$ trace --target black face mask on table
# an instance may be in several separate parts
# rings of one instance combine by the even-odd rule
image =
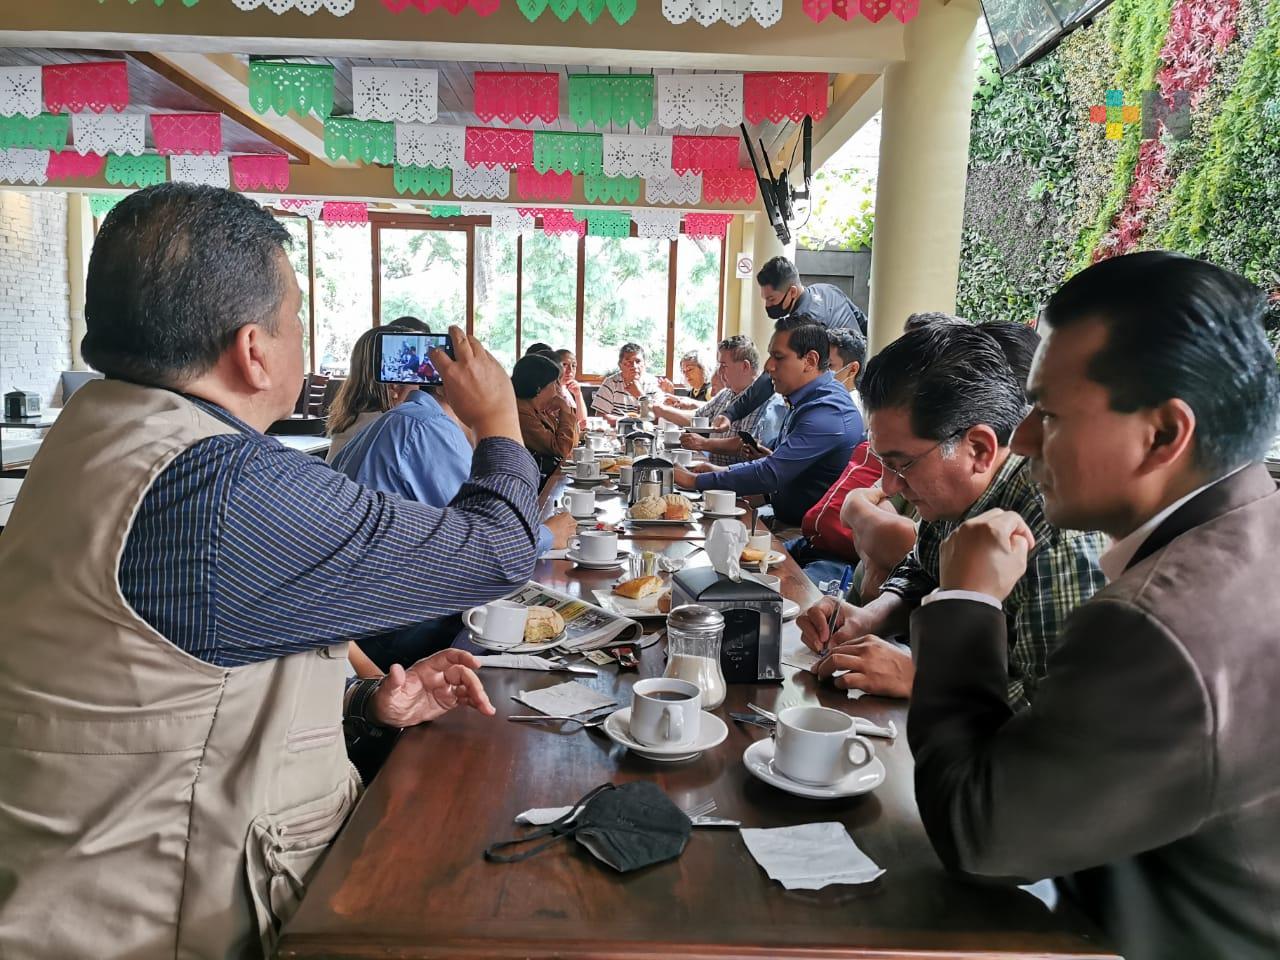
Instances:
[[[627,872],[677,857],[682,853],[692,830],[691,820],[658,787],[646,781],[634,781],[619,786],[609,783],[596,787],[575,804],[570,811],[558,820],[517,839],[492,844],[483,852],[487,861],[512,864],[536,855],[565,837],[572,836],[598,858],[620,872]],[[546,841],[520,853],[502,854],[497,851],[548,836]]]

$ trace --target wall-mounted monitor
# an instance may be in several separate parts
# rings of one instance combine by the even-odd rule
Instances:
[[[1049,52],[1070,32],[1091,22],[1113,0],[980,0],[1002,73],[1008,73],[1032,63]]]

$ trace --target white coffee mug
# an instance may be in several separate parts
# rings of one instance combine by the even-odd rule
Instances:
[[[812,706],[794,706],[779,712],[775,733],[776,746],[773,764],[784,776],[801,783],[828,787],[864,767],[874,758],[874,749],[869,740],[855,733],[855,722],[851,716],[834,709]]]
[[[705,490],[704,495],[704,502],[706,510],[711,513],[722,514],[732,513],[736,502],[736,493],[731,490]]]
[[[637,682],[634,686],[630,718],[630,735],[639,743],[650,746],[680,746],[695,743],[700,732],[701,690],[695,683],[675,678],[652,678]]]
[[[686,466],[691,465],[693,457],[693,451],[688,449],[674,449],[671,454],[673,462],[677,465]]]
[[[776,593],[781,594],[781,577],[772,574],[752,573],[744,573],[744,576],[749,578],[767,587]]]
[[[468,609],[463,616],[463,621],[468,630],[490,643],[515,645],[523,642],[528,609],[522,604],[506,600],[495,600],[485,605]]]
[[[772,535],[767,532],[748,536],[747,548],[760,551],[768,555],[772,550]]]
[[[595,508],[595,491],[591,489],[574,489],[566,491],[561,505],[568,510],[576,518],[588,518],[594,516]]]
[[[709,418],[704,416],[694,416],[692,419],[692,426],[696,428],[707,428],[710,424]]]
[[[575,554],[582,559],[593,562],[607,562],[615,560],[618,554],[618,539],[616,533],[603,530],[586,530],[568,540],[568,551]]]
[[[598,479],[601,475],[599,462],[593,459],[586,462],[577,462],[575,469],[575,477],[578,479]]]
[[[678,427],[670,427],[663,433],[665,445],[669,448],[678,447],[680,444],[682,432]]]
[[[573,461],[576,463],[582,463],[594,460],[594,453],[590,446],[582,445],[573,449]]]
[[[633,467],[630,465],[619,465],[619,482],[622,487],[629,490],[632,483],[632,475]]]

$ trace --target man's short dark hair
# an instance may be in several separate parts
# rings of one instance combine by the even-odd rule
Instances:
[[[830,342],[827,328],[807,317],[793,315],[779,320],[775,324],[775,332],[789,332],[788,345],[797,356],[803,358],[809,351],[816,351],[818,358],[818,368],[821,372],[830,368]]]
[[[645,353],[644,349],[640,344],[632,342],[627,342],[620,348],[618,357],[620,365],[625,356],[632,354],[639,354],[642,358]]]
[[[935,311],[911,313],[904,324],[904,333],[913,331],[934,324],[968,324],[969,321],[950,313]]]
[[[1003,351],[1020,386],[1025,391],[1031,364],[1041,339],[1035,329],[1026,324],[1014,321],[991,321],[977,325],[977,328],[995,338]]]
[[[799,275],[795,266],[788,258],[781,256],[776,256],[765,263],[756,276],[759,287],[769,286],[776,291],[784,290],[795,284],[799,283]]]
[[[1042,317],[1054,330],[1089,321],[1101,322],[1107,330],[1106,343],[1089,362],[1088,377],[1109,391],[1111,409],[1126,413],[1152,408],[1176,396],[1195,412],[1194,459],[1201,471],[1215,473],[1263,458],[1276,434],[1280,400],[1280,385],[1275,358],[1264,335],[1265,296],[1259,288],[1241,276],[1213,264],[1170,252],[1157,251],[1125,255],[1097,263],[1071,278],[1049,299]]]
[[[411,315],[404,315],[383,326],[383,330],[424,334],[431,333],[429,326],[423,320]]]
[[[1025,397],[996,338],[971,325],[932,324],[906,334],[889,344],[867,363],[859,391],[868,414],[884,409],[904,409],[909,411],[912,432],[922,439],[943,442],[952,440],[979,423],[990,426],[1002,446],[1008,444],[1025,411]]]
[[[269,335],[277,332],[276,314],[284,293],[284,261],[279,255],[291,239],[287,231],[268,211],[244,195],[220,188],[166,182],[130,194],[108,213],[95,240],[87,271],[85,303],[86,332],[81,349],[86,361],[109,377],[155,386],[176,387],[210,370],[232,342],[238,330],[249,323],[260,323]]]
[[[735,361],[746,361],[754,372],[758,372],[760,368],[760,358],[757,346],[749,336],[740,334],[723,339],[718,345],[718,350],[729,352]]]
[[[860,332],[855,328],[837,328],[827,330],[830,346],[836,352],[844,366],[856,362],[861,366],[865,364],[867,352],[867,342]]]
[[[547,344],[542,342],[535,342],[526,349],[525,356],[529,356],[539,354],[550,354],[554,352],[554,348]]]

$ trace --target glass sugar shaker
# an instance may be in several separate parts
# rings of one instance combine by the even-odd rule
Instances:
[[[721,665],[720,654],[725,622],[723,615],[711,607],[698,604],[686,604],[671,610],[667,622],[667,665],[664,676],[682,679],[696,684],[702,690],[702,708],[710,710],[722,705],[726,695],[726,687]]]

